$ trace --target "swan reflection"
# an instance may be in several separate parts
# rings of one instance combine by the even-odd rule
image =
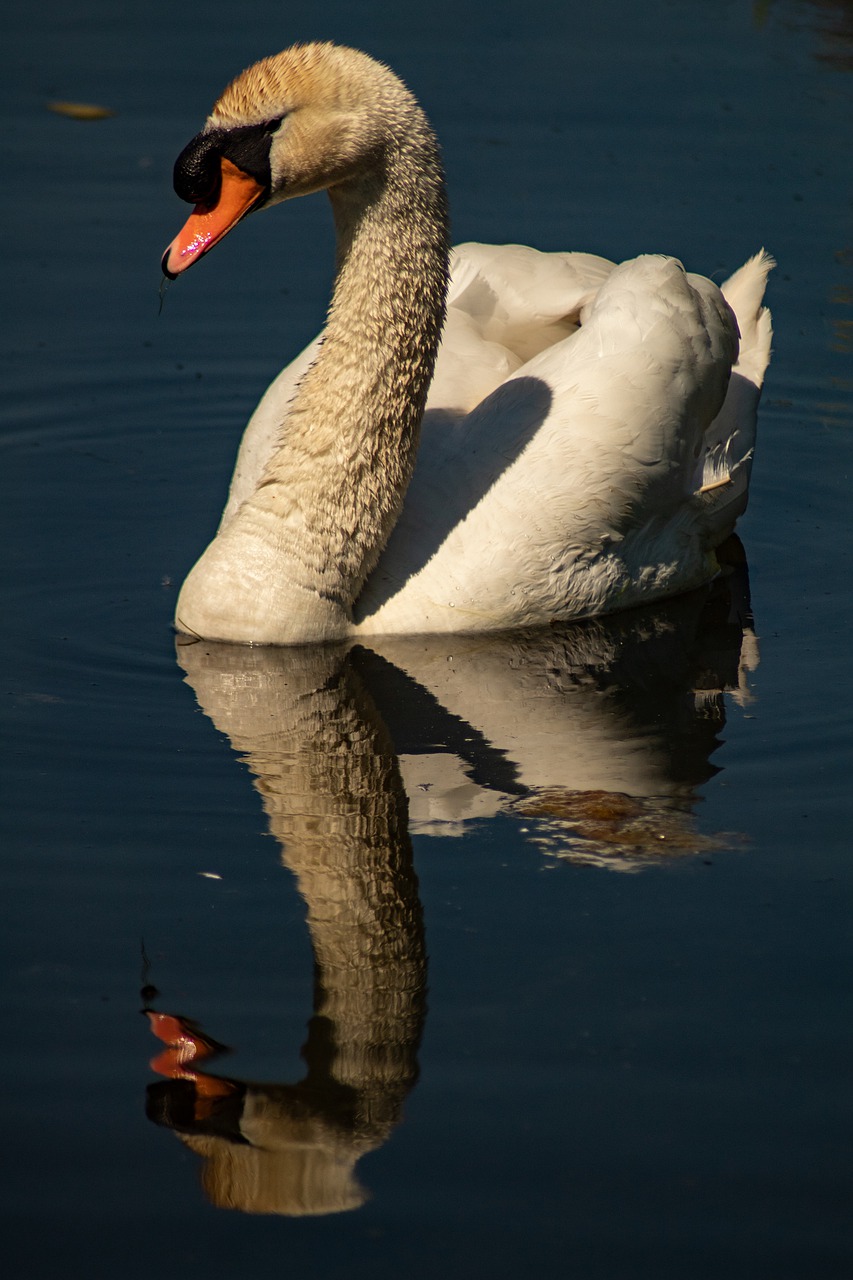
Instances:
[[[385,1143],[400,1120],[405,1099],[417,1078],[417,1053],[425,1017],[426,949],[410,834],[457,835],[472,821],[501,812],[513,813],[527,839],[545,856],[630,870],[705,846],[692,821],[697,788],[716,771],[710,760],[724,723],[726,691],[742,703],[749,698],[747,677],[757,660],[744,566],[707,591],[615,619],[506,636],[397,638],[365,648],[258,649],[181,642],[177,654],[201,707],[250,767],[273,835],[304,899],[315,961],[314,1011],[303,1052],[307,1073],[299,1083],[258,1083],[210,1071],[225,1048],[187,1017],[147,1009],[153,1031],[166,1046],[151,1065],[164,1079],[148,1088],[148,1116],[173,1130],[203,1158],[204,1187],[213,1204],[253,1212],[306,1215],[354,1209],[367,1198],[355,1172],[359,1158]]]

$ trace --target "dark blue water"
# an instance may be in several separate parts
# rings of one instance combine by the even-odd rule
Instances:
[[[853,8],[841,3],[441,4],[419,11],[374,4],[173,6],[47,2],[3,10],[4,300],[2,316],[3,730],[3,1258],[12,1276],[381,1276],[774,1277],[847,1277],[851,1270],[851,976],[850,487],[853,452]],[[310,37],[352,43],[393,64],[422,99],[444,143],[456,238],[584,249],[617,258],[660,249],[719,279],[764,243],[779,260],[769,288],[776,332],[749,513],[739,526],[749,564],[716,591],[608,624],[484,642],[389,645],[348,655],[176,649],[170,626],[177,586],[217,523],[240,430],[266,382],[320,326],[332,271],[332,222],[320,197],[249,222],[158,306],[159,256],[185,215],[171,190],[171,165],[230,76],[260,56]],[[51,99],[101,103],[116,115],[87,122],[47,111]]]

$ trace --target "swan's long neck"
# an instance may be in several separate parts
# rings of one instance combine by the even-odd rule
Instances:
[[[410,119],[379,152],[372,168],[330,190],[338,238],[336,282],[320,353],[303,380],[283,427],[280,443],[267,465],[256,489],[198,563],[184,587],[177,609],[179,627],[213,638],[272,643],[298,643],[337,638],[349,630],[352,605],[395,524],[413,470],[424,403],[437,356],[447,288],[448,237],[444,185],[437,145],[421,112],[407,94],[399,104]]]
[[[298,518],[291,549],[298,581],[349,608],[375,562],[396,521],[414,466],[421,418],[439,344],[447,279],[447,236],[443,194],[434,149],[426,169],[418,150],[393,154],[379,172],[330,192],[338,237],[336,284],[320,354],[305,378],[288,415],[283,442],[264,473],[254,502]]]

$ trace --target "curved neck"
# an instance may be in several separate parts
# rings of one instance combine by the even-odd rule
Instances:
[[[421,418],[437,354],[444,314],[448,271],[448,232],[443,177],[436,142],[419,111],[401,142],[391,142],[372,170],[329,190],[337,232],[337,276],[320,354],[304,378],[286,419],[281,443],[265,469],[250,505],[286,520],[287,536],[282,573],[304,599],[304,592],[319,594],[326,607],[339,608],[343,622],[396,522],[414,467]]]

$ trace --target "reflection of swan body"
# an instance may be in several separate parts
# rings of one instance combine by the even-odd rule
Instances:
[[[521,814],[528,840],[548,854],[629,871],[664,856],[701,848],[691,818],[696,786],[713,773],[709,760],[723,722],[722,690],[732,686],[745,696],[743,667],[756,660],[742,633],[749,600],[735,591],[746,575],[719,582],[713,589],[620,619],[500,636],[399,638],[372,647],[248,648],[209,644],[180,644],[179,657],[200,704],[253,771],[272,832],[305,900],[315,962],[315,1004],[303,1053],[308,1073],[298,1084],[245,1082],[205,1072],[203,1062],[219,1048],[184,1019],[150,1013],[155,1032],[170,1048],[151,1065],[170,1079],[149,1088],[150,1118],[173,1128],[204,1161],[203,1185],[214,1204],[250,1212],[313,1214],[353,1209],[366,1198],[354,1172],[357,1160],[389,1139],[417,1074],[416,1056],[425,1010],[426,952],[406,815],[405,782],[416,831],[460,833],[466,818],[501,809]]]
[[[392,73],[356,51],[312,44],[261,62],[233,82],[175,166],[175,190],[197,208],[163,260],[170,277],[184,271],[252,209],[327,188],[338,234],[338,273],[325,334],[274,382],[247,430],[220,530],[185,582],[177,607],[178,629],[213,639],[287,644],[380,634],[486,631],[601,614],[688,590],[715,575],[715,551],[746,504],[758,395],[769,356],[770,320],[760,304],[770,259],[758,254],[722,290],[668,258],[649,256],[618,266],[588,255],[469,245],[454,253],[449,295],[444,187],[435,139],[414,99]]]
[[[535,817],[529,837],[560,856],[633,870],[649,859],[702,847],[691,818],[696,786],[715,772],[708,762],[725,719],[724,690],[740,701],[749,698],[747,676],[758,660],[751,628],[746,568],[702,592],[616,618],[539,631],[490,636],[384,638],[373,646],[387,662],[372,675],[372,691],[400,746],[400,766],[409,796],[410,829],[415,833],[459,835],[468,821],[508,810]],[[410,718],[425,717],[430,727],[418,737],[407,728],[396,704],[407,705]],[[440,723],[427,708],[427,700],[444,711]],[[405,671],[412,683],[405,689],[393,671]],[[596,824],[585,820],[593,810],[600,815]],[[420,688],[420,702],[412,702],[412,688]]]

